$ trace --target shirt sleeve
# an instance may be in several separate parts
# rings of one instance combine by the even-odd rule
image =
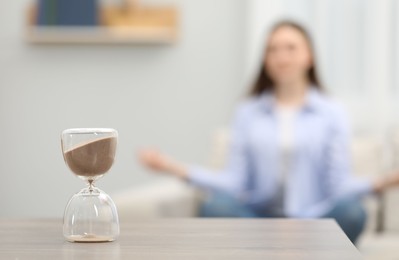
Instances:
[[[352,175],[350,147],[350,133],[349,126],[344,112],[338,107],[334,109],[334,110],[329,130],[328,143],[327,143],[324,157],[325,163],[324,181],[323,186],[326,189],[327,195],[326,199],[314,205],[304,212],[305,217],[319,217],[326,213],[334,205],[336,201],[345,197],[356,197],[360,198],[372,192],[372,184],[371,180],[363,178],[358,178]]]
[[[212,190],[226,192],[232,195],[239,195],[245,188],[248,166],[248,160],[247,141],[245,128],[248,117],[245,111],[246,109],[241,105],[235,114],[235,118],[233,123],[228,153],[227,163],[223,170],[219,171],[213,171],[200,166],[192,165],[188,166],[188,181],[199,187]]]

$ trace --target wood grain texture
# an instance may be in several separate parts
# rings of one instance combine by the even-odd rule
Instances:
[[[0,259],[146,259],[311,259],[362,259],[361,255],[333,220],[255,219],[167,219],[135,220],[128,223],[121,223],[121,234],[117,241],[106,243],[72,243],[65,241],[62,235],[62,220],[0,220]]]

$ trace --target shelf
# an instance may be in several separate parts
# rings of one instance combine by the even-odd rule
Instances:
[[[28,11],[28,24],[26,32],[26,37],[28,42],[34,44],[173,44],[177,40],[178,31],[177,10],[172,7],[138,7],[131,10],[122,8],[117,6],[107,6],[102,8],[100,14],[100,26],[36,26],[36,7],[32,6]]]
[[[34,26],[28,28],[27,37],[28,42],[36,44],[50,44],[54,43],[65,44],[127,44],[142,43],[165,44],[170,44],[175,43],[176,39],[174,30],[167,28],[113,28],[102,26],[92,28],[88,27],[81,27],[77,28],[73,27],[63,27],[57,28],[41,26]]]

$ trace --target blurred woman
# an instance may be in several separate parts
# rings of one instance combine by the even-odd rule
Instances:
[[[142,163],[156,171],[165,172],[186,180],[192,184],[210,191],[210,194],[201,207],[201,215],[208,217],[258,217],[335,218],[352,242],[355,242],[364,227],[366,214],[359,199],[364,195],[381,191],[399,182],[399,178],[395,176],[389,179],[372,181],[356,179],[350,175],[350,135],[345,115],[339,106],[324,92],[317,75],[312,44],[308,33],[298,24],[288,21],[283,21],[274,26],[268,39],[263,61],[257,78],[246,100],[237,109],[232,129],[232,136],[227,165],[223,171],[215,172],[196,166],[187,166],[155,150],[141,150],[138,157]]]

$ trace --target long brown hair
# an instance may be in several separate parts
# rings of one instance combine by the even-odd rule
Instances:
[[[315,59],[315,54],[313,44],[311,38],[309,34],[305,28],[299,24],[295,22],[287,20],[279,22],[273,26],[270,34],[271,36],[274,32],[283,27],[289,27],[293,28],[302,34],[308,43],[309,49],[313,58],[313,64],[309,69],[307,73],[308,79],[312,86],[320,90],[324,90],[319,79],[314,59]],[[263,60],[257,77],[255,83],[250,90],[249,93],[250,96],[257,96],[264,92],[274,92],[275,85],[272,79],[268,74]],[[264,53],[267,54],[267,47]]]

